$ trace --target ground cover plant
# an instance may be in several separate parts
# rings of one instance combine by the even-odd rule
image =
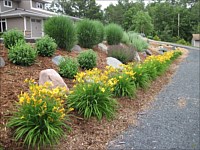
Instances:
[[[8,51],[8,57],[11,62],[18,65],[28,66],[32,65],[35,61],[37,56],[37,51],[28,44],[26,43],[22,40],[20,41],[18,41],[13,47],[12,45]]]
[[[17,110],[13,115],[9,121],[8,126],[12,128],[14,132],[14,136],[17,141],[22,140],[23,144],[31,148],[40,148],[49,145],[53,145],[59,142],[59,139],[63,136],[64,132],[63,127],[69,128],[64,121],[66,117],[68,110],[64,109],[64,104],[66,101],[66,89],[58,87],[54,89],[49,88],[52,84],[49,82],[47,82],[43,85],[36,85],[34,80],[25,80],[29,85],[29,91],[22,93],[18,96],[19,101],[18,101],[16,106]]]
[[[39,38],[36,42],[36,47],[37,51],[40,56],[52,56],[54,53],[57,47],[57,44],[56,44],[54,39],[53,39],[47,35],[46,35],[40,39]]]
[[[10,47],[15,45],[18,41],[23,41],[25,44],[25,39],[23,33],[21,31],[14,29],[7,31],[3,33],[4,44],[6,48],[10,48]]]

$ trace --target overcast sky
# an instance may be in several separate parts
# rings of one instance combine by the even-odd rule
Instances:
[[[102,5],[101,9],[105,9],[108,5],[109,7],[109,3],[110,5],[111,3],[115,5],[116,4],[118,3],[118,0],[96,0],[96,3]]]

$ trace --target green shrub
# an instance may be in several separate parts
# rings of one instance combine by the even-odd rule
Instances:
[[[123,36],[121,42],[128,45],[129,44],[130,44],[128,33],[124,31],[123,34]]]
[[[135,53],[135,49],[133,47],[129,46],[130,47],[125,47],[117,45],[113,45],[109,47],[108,54],[109,57],[113,57],[119,60],[123,63],[125,64],[132,61],[134,59]]]
[[[136,48],[137,51],[140,52],[145,51],[143,50],[148,48],[148,43],[141,38],[141,36],[140,36],[136,33],[132,32],[128,32],[128,33],[130,44],[131,45]]]
[[[63,48],[69,51],[71,51],[71,49],[75,44],[77,40],[77,36],[75,26],[73,24],[72,20],[66,17],[62,16],[55,16],[57,17],[52,17],[47,20],[44,25],[44,32],[54,39],[59,48]]]
[[[43,85],[38,85],[34,83],[34,79],[29,81],[29,91],[22,93],[18,96],[19,100],[17,103],[17,111],[15,111],[13,115],[10,119],[8,123],[8,127],[12,128],[14,131],[14,136],[16,141],[21,140],[26,145],[34,149],[50,145],[53,145],[59,142],[59,139],[63,136],[64,132],[63,127],[69,128],[64,122],[67,118],[66,114],[70,110],[65,110],[64,106],[64,102],[66,99],[66,93],[67,91],[62,88],[58,87],[54,89],[51,89],[51,84],[48,82]]]
[[[157,67],[155,61],[153,60],[145,63],[143,63],[142,67],[144,67],[146,75],[147,73],[148,75],[150,80],[155,80],[158,75],[157,71]]]
[[[123,35],[123,30],[120,25],[114,24],[113,23],[108,25],[105,27],[105,29],[106,39],[109,45],[115,45],[120,43],[122,39]]]
[[[18,41],[23,41],[25,44],[25,41],[23,33],[21,31],[14,29],[12,29],[8,31],[3,33],[3,36],[4,44],[6,48],[10,48],[10,47],[15,45]]]
[[[78,39],[79,45],[85,48],[91,48],[96,44],[97,44],[99,39],[98,37],[100,32],[98,31],[96,26],[94,22],[90,20],[86,19],[83,20],[77,23],[77,29]]]
[[[26,43],[25,44],[23,40],[22,41],[18,41],[14,46],[10,47],[9,51],[8,52],[8,57],[11,62],[18,65],[28,66],[33,64],[37,56],[37,51],[30,46],[30,45]]]
[[[97,29],[97,40],[96,44],[101,43],[104,39],[104,28],[103,24],[99,21],[93,21],[93,22]]]
[[[75,78],[73,77],[77,74],[79,65],[78,64],[76,59],[70,57],[66,57],[62,59],[59,64],[59,74],[64,77],[68,78],[72,78],[70,79]]]
[[[178,44],[180,44],[190,46],[191,44],[183,39],[181,39],[175,42]]]
[[[127,96],[130,97],[134,97],[136,93],[136,87],[134,82],[132,78],[128,75],[124,73],[120,73],[122,74],[117,74],[115,77],[115,78],[117,81],[116,86],[115,84],[113,94],[118,97],[123,97]]]
[[[74,108],[79,111],[77,112],[85,117],[84,118],[88,119],[92,117],[92,116],[97,117],[98,120],[101,120],[104,115],[108,120],[114,116],[116,109],[117,104],[116,100],[112,98],[112,94],[111,94],[110,90],[109,90],[99,83],[97,83],[93,82],[95,83],[90,83],[78,84],[73,91],[68,97],[68,100],[69,106]]]
[[[146,71],[145,67],[144,67],[140,64],[138,65],[134,65],[133,68],[133,72],[135,72],[134,78],[135,77],[134,81],[136,85],[137,88],[140,87],[144,89],[147,89],[149,87],[150,83],[150,81],[148,73]]]
[[[78,56],[78,58],[77,56],[78,62],[81,68],[86,69],[90,69],[94,68],[97,64],[97,54],[91,49],[89,49],[89,50],[81,52]]]
[[[153,37],[153,40],[160,41],[162,40],[156,35]]]
[[[52,56],[54,53],[57,47],[57,45],[54,40],[55,39],[53,39],[47,35],[43,37],[42,38],[37,40],[36,42],[36,46],[38,54],[42,56]]]

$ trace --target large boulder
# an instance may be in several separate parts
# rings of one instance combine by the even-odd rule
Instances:
[[[99,43],[98,46],[99,49],[107,53],[106,54],[108,53],[108,47],[103,43]]]
[[[43,85],[44,83],[48,81],[48,82],[52,82],[53,84],[52,88],[61,87],[65,87],[68,92],[69,90],[69,89],[60,75],[53,69],[45,69],[47,70],[42,70],[39,75],[39,85]]]
[[[81,47],[79,45],[75,45],[71,50],[73,51],[80,52],[82,51]]]
[[[107,65],[112,66],[112,67],[121,69],[124,67],[120,66],[122,63],[123,62],[121,62],[117,59],[112,57],[108,57],[106,58],[107,64]]]
[[[0,67],[4,67],[5,66],[5,62],[3,58],[1,56],[0,59]]]
[[[59,65],[60,62],[63,58],[63,56],[59,55],[57,56],[56,56],[52,58],[52,62],[57,65]]]

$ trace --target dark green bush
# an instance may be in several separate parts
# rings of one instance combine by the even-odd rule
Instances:
[[[96,26],[94,22],[90,20],[86,19],[84,20],[83,20],[77,23],[76,28],[77,26],[77,33],[79,45],[85,48],[91,48],[98,43],[98,31]]]
[[[120,25],[114,24],[113,23],[108,25],[105,27],[105,29],[106,39],[109,45],[115,45],[120,43],[122,39],[123,35],[123,30]]]
[[[93,21],[93,22],[97,29],[97,40],[96,44],[101,43],[104,39],[104,28],[103,24],[99,21]]]
[[[44,27],[44,32],[54,39],[57,44],[59,48],[63,48],[69,51],[71,51],[71,49],[75,44],[77,40],[77,36],[75,26],[73,24],[72,20],[66,17],[62,16],[55,16],[57,17],[52,17],[45,22]]]
[[[14,29],[12,29],[8,31],[3,34],[3,36],[4,44],[6,48],[10,48],[10,47],[15,45],[19,40],[24,42],[25,44],[25,41],[23,33],[21,31]]]
[[[59,64],[59,74],[64,77],[72,79],[77,74],[79,65],[78,64],[76,59],[70,57],[66,57],[62,59]]]
[[[180,44],[190,46],[191,44],[183,39],[181,39],[175,42],[178,44]]]
[[[52,56],[54,53],[57,47],[57,44],[56,44],[54,39],[53,39],[47,35],[43,37],[42,38],[37,40],[36,42],[36,46],[38,54],[42,56]]]
[[[8,57],[11,62],[18,65],[28,66],[33,64],[37,56],[37,51],[30,46],[30,45],[26,43],[25,44],[23,40],[22,41],[18,41],[14,46],[10,47],[9,51],[8,52]]]
[[[89,49],[89,50],[81,52],[78,56],[78,58],[77,56],[78,62],[81,68],[86,69],[91,69],[93,68],[98,64],[96,63],[97,59],[97,54],[91,49]]]
[[[135,51],[136,52],[134,48],[130,46],[131,47],[125,47],[118,45],[113,45],[109,47],[108,54],[109,57],[113,57],[119,60],[123,63],[125,64],[129,62],[133,61],[135,55]]]

